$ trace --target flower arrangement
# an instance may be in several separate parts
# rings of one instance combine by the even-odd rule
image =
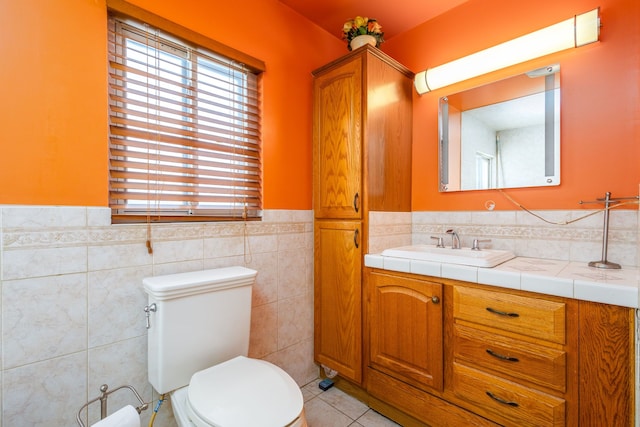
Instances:
[[[376,19],[358,16],[345,22],[343,26],[343,38],[346,39],[348,45],[348,49],[351,50],[350,42],[354,38],[360,35],[372,35],[376,40],[376,47],[379,47],[384,41],[384,34],[381,26]]]

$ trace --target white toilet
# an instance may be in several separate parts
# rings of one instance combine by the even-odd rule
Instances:
[[[149,296],[149,304],[145,309],[148,315],[148,374],[150,382],[159,394],[171,393],[171,401],[177,423],[181,427],[248,427],[306,427],[302,394],[297,384],[284,370],[266,361],[246,357],[248,352],[251,310],[251,291],[257,272],[243,267],[231,267],[145,278],[142,285]]]

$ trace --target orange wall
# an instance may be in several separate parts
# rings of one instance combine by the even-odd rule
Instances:
[[[105,14],[103,5],[88,1],[69,0],[57,2],[32,0],[26,2],[0,1],[0,8],[0,80],[2,84],[2,101],[0,105],[0,204],[107,205],[107,133]]]
[[[383,44],[382,49],[416,72],[600,6],[603,25],[600,43],[492,74],[493,79],[555,62],[562,64],[562,184],[556,188],[508,190],[510,195],[527,207],[537,209],[574,209],[580,199],[592,200],[610,190],[615,197],[637,194],[640,180],[640,2],[636,0],[539,0],[533,3],[508,0],[470,0],[463,5]],[[0,114],[0,204],[31,204],[104,206],[108,204],[105,0],[0,1],[0,81],[4,82]],[[213,1],[199,0],[130,0],[137,5],[265,61],[263,121],[264,163],[264,206],[268,209],[311,209],[311,71],[347,52],[342,40],[310,24],[276,0]],[[482,210],[487,199],[494,199],[498,209],[515,209],[497,191],[440,194],[437,189],[437,100],[446,92],[474,86],[485,79],[479,78],[422,96],[414,95],[414,210]]]
[[[508,0],[471,0],[461,6],[389,41],[383,48],[392,56],[416,72],[438,65],[560,21],[600,6],[602,27],[599,43],[530,62],[489,76],[496,79],[556,62],[561,63],[561,184],[556,187],[504,190],[512,197],[527,208],[542,209],[580,209],[579,201],[603,197],[606,191],[612,192],[613,197],[637,196],[640,179],[640,0],[542,0],[527,2]],[[482,210],[488,199],[496,201],[496,209],[518,209],[497,191],[482,191],[443,193],[437,192],[437,114],[439,97],[478,85],[487,78],[478,78],[414,98],[414,125],[413,210]]]
[[[0,204],[26,204],[108,206],[106,18],[105,0],[0,1],[0,51],[2,58],[0,81],[4,82],[0,114]],[[347,52],[344,42],[308,22],[276,0],[211,1],[197,0],[131,0],[132,3],[265,61],[267,70],[263,80],[264,207],[268,209],[311,209],[311,71]]]

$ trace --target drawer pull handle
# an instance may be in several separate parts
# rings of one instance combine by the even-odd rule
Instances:
[[[515,317],[513,318],[519,317],[519,314],[518,313],[510,312],[506,312],[497,310],[490,307],[487,307],[486,310],[494,314],[507,317]]]
[[[496,358],[506,361],[515,362],[519,362],[519,359],[514,357],[502,355],[502,354],[497,353],[490,349],[486,349],[486,352],[490,355]]]
[[[489,391],[486,391],[486,393],[489,397],[498,402],[502,404],[507,405],[513,407],[518,407],[519,405],[517,402],[509,401],[499,397],[495,395]]]
[[[359,229],[356,229],[354,233],[354,244],[356,249],[359,248]]]
[[[356,193],[354,197],[353,204],[354,209],[357,214],[359,211],[359,193]]]

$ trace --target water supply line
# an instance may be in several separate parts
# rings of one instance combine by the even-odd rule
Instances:
[[[153,427],[154,422],[161,405],[164,401],[165,394],[161,394],[163,395],[160,395],[159,399],[154,409],[149,421],[148,427]]]

